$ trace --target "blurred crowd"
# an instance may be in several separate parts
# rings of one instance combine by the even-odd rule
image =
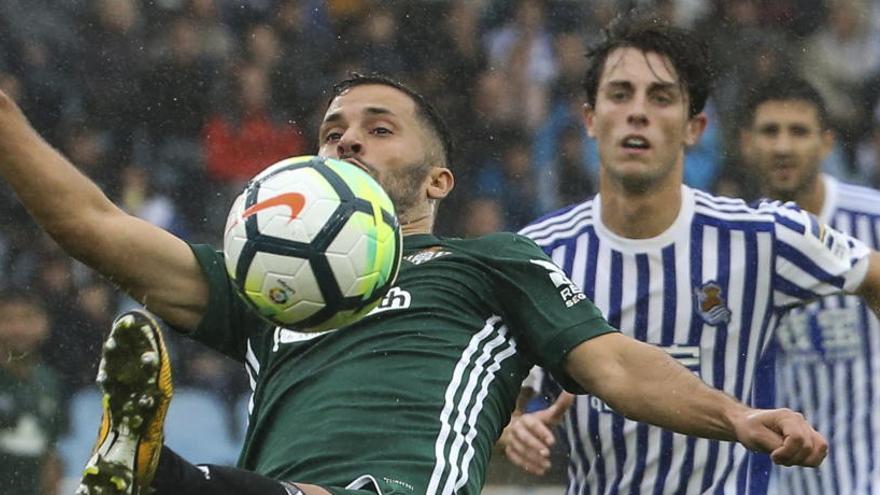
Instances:
[[[782,70],[799,71],[823,92],[839,142],[825,169],[843,180],[869,185],[880,185],[880,4],[866,0],[286,0],[3,0],[0,4],[0,87],[18,102],[39,131],[99,185],[119,206],[188,240],[219,245],[228,206],[246,181],[264,166],[284,157],[315,152],[317,124],[328,102],[328,86],[352,72],[389,74],[410,84],[438,106],[455,136],[456,192],[443,203],[438,231],[447,235],[474,236],[498,230],[515,230],[540,215],[595,194],[598,166],[596,145],[586,137],[580,117],[584,98],[580,89],[587,48],[614,16],[635,6],[704,34],[714,57],[717,85],[708,106],[709,132],[686,156],[685,179],[690,186],[732,195],[754,196],[753,175],[736,153],[740,103],[748,86]],[[135,303],[121,297],[110,284],[66,256],[35,227],[9,190],[0,183],[0,289],[27,290],[42,299],[50,327],[41,347],[43,363],[58,375],[60,400],[66,403],[93,380],[101,341],[115,313]],[[178,385],[211,391],[231,408],[248,389],[240,367],[177,338],[173,339]],[[0,335],[0,351],[8,338]]]

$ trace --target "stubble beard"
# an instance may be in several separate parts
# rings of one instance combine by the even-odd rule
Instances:
[[[420,187],[429,173],[431,166],[424,162],[417,162],[409,165],[399,172],[383,177],[380,183],[388,195],[394,205],[399,222],[405,224],[410,222],[422,214],[419,207],[424,200],[423,192]]]
[[[779,200],[787,202],[801,200],[805,194],[811,192],[813,185],[820,173],[820,167],[818,164],[803,173],[803,175],[795,180],[791,185],[787,185],[783,184],[778,186],[773,183],[772,180],[766,179],[767,186],[766,193],[771,199]]]

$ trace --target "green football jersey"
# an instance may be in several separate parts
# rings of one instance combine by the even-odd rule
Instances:
[[[240,299],[227,276],[222,255],[206,245],[193,248],[210,281],[211,293],[208,312],[193,337],[246,364],[254,390],[248,430],[238,465],[277,479],[346,487],[354,480],[368,481],[386,494],[480,493],[492,447],[509,418],[524,378],[536,362],[552,372],[569,390],[581,391],[564,373],[564,358],[573,347],[597,335],[615,331],[573,283],[529,239],[513,234],[497,234],[474,240],[444,239],[425,234],[404,237],[404,257],[397,282],[377,308],[355,324],[323,334],[302,333],[265,324]]]

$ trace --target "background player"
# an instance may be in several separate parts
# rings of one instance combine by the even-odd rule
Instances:
[[[795,207],[765,202],[751,209],[741,200],[720,198],[682,186],[683,149],[697,142],[707,123],[702,111],[711,85],[708,56],[692,33],[652,20],[633,22],[624,19],[611,27],[606,37],[592,50],[585,85],[587,96],[584,117],[589,134],[597,140],[601,161],[598,197],[554,213],[527,227],[521,232],[535,240],[616,326],[628,335],[660,347],[708,383],[744,401],[751,400],[757,361],[770,339],[782,310],[821,295],[847,290],[864,294],[875,309],[880,308],[880,256],[844,235],[818,225],[812,217]],[[570,452],[568,493],[759,493],[766,488],[767,473],[749,469],[748,451],[735,445],[686,437],[626,419],[599,397],[579,396],[563,421]],[[547,426],[553,414],[525,415],[512,423],[506,438],[508,457],[532,472],[546,471],[553,434]],[[549,389],[539,371],[531,383],[541,392]]]
[[[880,327],[876,318],[862,300],[852,296],[839,295],[824,298],[807,306],[793,308],[779,324],[776,342],[777,402],[802,412],[829,438],[830,456],[819,470],[790,469],[778,470],[780,494],[869,494],[880,485],[880,425],[877,421],[880,393]],[[741,135],[743,155],[758,173],[763,194],[770,198],[794,202],[817,217],[818,221],[859,239],[874,249],[880,248],[880,192],[840,182],[821,171],[822,163],[832,148],[834,140],[824,102],[817,90],[804,80],[793,75],[780,75],[750,91]]]

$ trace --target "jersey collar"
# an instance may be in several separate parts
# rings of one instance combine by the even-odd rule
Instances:
[[[433,234],[411,234],[403,237],[403,241],[404,251],[408,251],[418,249],[422,249],[443,244],[442,240]]]
[[[690,225],[694,215],[695,207],[695,192],[690,188],[682,184],[681,205],[678,215],[672,224],[663,232],[653,238],[643,239],[636,239],[626,238],[616,234],[607,228],[602,221],[600,196],[598,194],[593,201],[593,215],[596,234],[617,250],[625,252],[643,252],[649,250],[662,248],[680,239],[688,239]]]

